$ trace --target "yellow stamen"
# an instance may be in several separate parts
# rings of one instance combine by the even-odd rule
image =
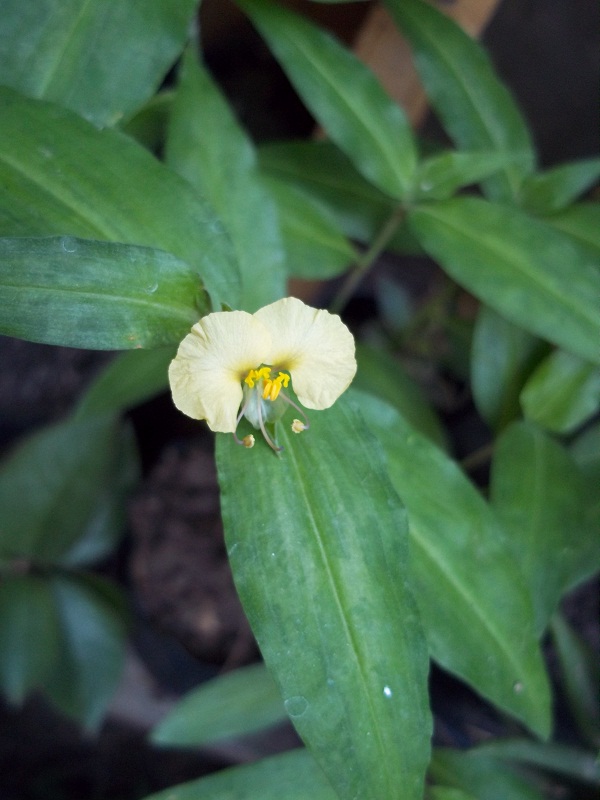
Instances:
[[[269,367],[263,367],[258,370],[254,369],[250,369],[244,381],[250,389],[254,388],[255,383],[262,379],[269,379],[271,371]]]
[[[250,434],[242,438],[242,444],[247,448],[251,448],[254,446],[255,442],[255,437],[251,434]]]
[[[279,372],[277,378],[271,378],[270,375],[265,377],[263,391],[262,395],[263,399],[267,400],[275,401],[281,391],[282,387],[287,388],[290,378],[290,376],[285,373]]]
[[[292,432],[298,434],[302,432],[307,429],[307,425],[302,422],[302,421],[298,419],[294,419],[291,428]]]

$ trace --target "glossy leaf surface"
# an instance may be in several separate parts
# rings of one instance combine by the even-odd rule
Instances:
[[[584,486],[579,470],[565,449],[536,426],[526,423],[514,423],[497,439],[492,467],[491,488],[492,504],[503,524],[515,557],[521,566],[535,611],[535,627],[538,634],[543,632],[565,589],[587,574],[593,573],[600,564],[600,545],[595,534],[584,526],[582,510],[584,502]]]
[[[281,694],[277,685],[262,663],[235,670],[203,684],[186,695],[152,732],[152,741],[162,745],[198,745],[220,739],[241,736],[257,731],[287,719]]]
[[[581,424],[600,408],[600,368],[570,353],[557,349],[542,362],[528,380],[520,395],[521,404],[525,417],[550,430],[560,433],[568,433]]]
[[[534,152],[529,131],[509,92],[497,76],[484,49],[455,23],[431,5],[420,0],[386,0],[386,6],[411,44],[416,66],[430,101],[449,134],[461,149],[516,154],[522,156],[518,162],[504,168],[501,174],[485,181],[485,189],[492,199],[507,200],[517,196],[523,179],[532,169],[534,164]]]
[[[240,307],[251,312],[278,299],[285,294],[285,277],[276,206],[260,181],[253,145],[236,120],[229,105],[206,70],[197,63],[190,50],[186,55],[170,118],[166,150],[167,163],[209,199],[230,235],[236,255],[242,282]]]
[[[329,35],[302,18],[266,0],[237,0],[240,7],[247,12],[267,42],[304,102],[327,131],[332,140],[344,151],[364,177],[392,197],[403,198],[409,193],[415,175],[417,156],[410,125],[403,111],[387,95],[373,74],[361,62]]]
[[[146,246],[174,254],[199,273],[214,302],[236,303],[239,277],[226,235],[209,204],[184,181],[132,140],[113,130],[99,130],[74,114],[51,104],[26,98],[8,89],[0,87],[0,236],[21,236],[72,235],[78,237]]]
[[[99,125],[112,125],[141,105],[156,90],[185,43],[189,24],[198,0],[102,0],[37,0],[33,3],[24,3],[19,0],[4,0],[2,6],[2,25],[0,29],[0,71],[2,83],[33,97],[48,99],[70,108]]]
[[[209,306],[198,276],[187,265],[169,253],[140,247],[68,237],[0,239],[0,258],[2,265],[0,284],[5,308],[0,325],[0,332],[7,335],[49,344],[92,349],[123,349],[160,347],[179,342]]]
[[[512,322],[595,363],[600,362],[600,315],[597,308],[600,295],[600,273],[585,252],[550,226],[531,218],[519,210],[473,197],[457,197],[450,200],[419,205],[408,213],[412,229],[426,251],[461,285]]]
[[[550,723],[550,701],[548,681],[534,630],[531,600],[524,586],[518,563],[508,545],[496,516],[455,462],[407,423],[401,415],[388,405],[361,393],[360,406],[369,426],[377,435],[386,453],[389,477],[408,510],[412,577],[432,656],[441,666],[459,676],[485,697],[520,719],[541,736],[548,735]]]
[[[251,451],[237,446],[231,436],[217,437],[217,459],[227,546],[237,588],[267,665],[281,689],[290,718],[340,797],[422,799],[424,773],[429,757],[430,722],[426,695],[427,651],[406,576],[406,518],[402,507],[387,479],[381,450],[367,431],[352,402],[343,397],[330,409],[311,414],[311,428],[299,438],[282,428],[278,434],[285,449],[278,458],[260,440]]]

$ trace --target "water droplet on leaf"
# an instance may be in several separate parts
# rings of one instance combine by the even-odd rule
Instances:
[[[301,696],[293,696],[285,700],[284,705],[286,711],[291,718],[299,718],[305,714],[309,705],[305,697]]]
[[[72,237],[66,236],[61,238],[61,246],[64,252],[71,253],[75,252],[77,249],[77,244],[76,240]]]

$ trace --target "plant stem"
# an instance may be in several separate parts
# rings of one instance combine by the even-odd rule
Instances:
[[[371,244],[357,260],[353,270],[348,273],[342,285],[330,305],[331,312],[340,313],[346,305],[360,283],[364,278],[375,260],[385,248],[403,221],[406,213],[404,207],[397,207],[380,230]]]

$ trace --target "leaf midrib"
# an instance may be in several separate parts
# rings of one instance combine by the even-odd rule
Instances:
[[[306,491],[299,462],[292,447],[286,448],[286,454],[296,474],[295,484],[300,490],[310,524],[314,534],[318,549],[342,625],[346,639],[354,656],[358,669],[358,674],[363,690],[363,695],[369,707],[369,712],[372,722],[371,727],[378,742],[378,749],[381,754],[385,755],[385,749],[378,723],[378,715],[372,701],[371,693],[368,689],[367,670],[361,657],[361,652],[352,630],[347,620],[337,579],[330,563],[318,523],[313,513],[311,501]]]

